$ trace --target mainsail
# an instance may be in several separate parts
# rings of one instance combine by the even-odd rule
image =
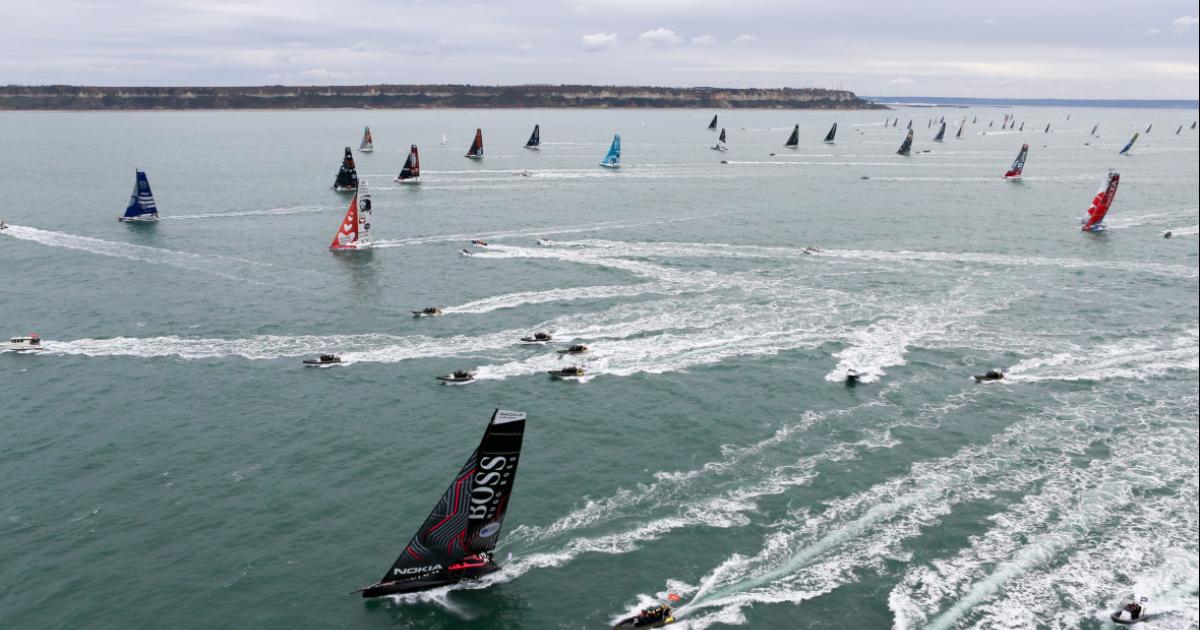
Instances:
[[[528,149],[538,149],[540,146],[540,124],[536,124],[527,142],[524,146]]]
[[[1044,130],[1044,133],[1049,133],[1051,126],[1050,122],[1049,124],[1048,122]]]
[[[618,168],[620,165],[621,143],[619,134],[615,134],[612,144],[609,150],[600,163],[601,166],[611,168]]]
[[[1149,134],[1152,128],[1152,124],[1153,123],[1149,124],[1145,130],[1145,133]]]
[[[787,147],[794,148],[798,147],[799,137],[799,126],[800,125],[796,124],[793,129],[784,146]]]
[[[475,159],[481,159],[483,156],[483,142],[481,129],[477,128],[477,131],[465,157]]]
[[[499,569],[489,554],[495,548],[512,492],[520,456],[526,417],[524,413],[496,409],[481,441],[414,536],[384,576],[374,585],[361,589],[364,598],[429,589],[483,576]]]
[[[419,181],[420,173],[420,165],[418,148],[415,144],[411,146],[410,152],[402,168],[395,181],[400,182],[410,182],[415,183]]]
[[[1088,135],[1095,136],[1098,130],[1099,124],[1100,123],[1096,123]]]
[[[371,209],[372,204],[366,180],[361,180],[356,192],[349,205],[347,212],[330,245],[332,251],[362,250],[370,247]]]
[[[722,127],[716,144],[711,147],[713,150],[722,151],[727,151],[726,142],[726,130]]]
[[[935,142],[944,142],[944,137],[946,130],[946,123],[942,122],[940,127],[934,139]]]
[[[1022,148],[1004,177],[1007,178],[1018,178],[1021,176],[1026,159],[1029,147],[1029,144],[1023,144]]]
[[[1124,155],[1128,153],[1131,149],[1141,133],[1136,132],[1123,148],[1119,152],[1120,155]]]
[[[135,184],[123,216],[118,217],[118,221],[152,221],[158,219],[158,211],[145,172],[136,169]]]
[[[333,189],[340,191],[356,190],[358,186],[358,179],[354,160],[352,155],[351,148],[347,146],[345,148],[343,161],[337,174]]]
[[[1115,196],[1119,182],[1119,174],[1114,171],[1109,171],[1107,179],[1096,194],[1088,211],[1088,217],[1084,220],[1083,231],[1097,231],[1103,229],[1102,222],[1110,208]]]
[[[1023,131],[1024,125],[1024,121],[1022,121],[1018,130],[1019,131]]]
[[[900,155],[905,156],[909,156],[911,152],[911,148],[913,140],[913,131],[909,129],[905,138],[905,139],[897,152]]]
[[[962,139],[965,128],[966,122],[965,116],[961,122],[958,130],[956,133],[956,139]]]
[[[825,137],[823,142],[832,144],[834,142],[837,130],[837,123],[835,122]],[[798,131],[798,124],[797,129]]]
[[[718,122],[718,116],[714,115],[712,119],[707,128],[709,130],[716,130]]]
[[[370,152],[374,150],[373,141],[369,126],[365,126],[359,149],[362,152]]]

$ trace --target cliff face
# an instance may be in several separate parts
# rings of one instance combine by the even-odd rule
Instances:
[[[0,86],[0,110],[140,110],[362,108],[715,108],[872,109],[882,107],[861,99],[849,91],[808,88],[754,89],[637,87],[565,85],[483,86],[449,85],[364,85],[299,87],[277,86],[241,87],[94,87],[72,86]]]

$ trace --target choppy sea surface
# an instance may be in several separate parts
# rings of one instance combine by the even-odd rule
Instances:
[[[256,628],[599,628],[669,592],[683,597],[679,628],[1099,628],[1128,594],[1149,597],[1147,629],[1198,626],[1198,143],[1192,110],[917,108],[875,112],[719,111],[731,150],[718,154],[703,111],[361,111],[0,114],[0,302],[0,336],[40,332],[49,350],[37,355],[0,352],[0,626],[7,628],[251,627]],[[483,583],[371,603],[345,594],[382,576],[476,444],[494,407],[528,413],[524,455],[497,556],[511,560]],[[330,190],[345,145],[357,146],[363,125],[371,125],[378,150],[355,158],[374,195],[374,252],[334,256],[326,249],[350,199]],[[1107,233],[1082,234],[1078,222],[1109,167],[1122,174]],[[156,226],[119,224],[137,167],[146,170],[163,218]],[[412,142],[420,145],[424,182],[412,187],[392,183]],[[544,371],[572,362],[588,370],[584,382],[552,382]],[[1031,146],[1022,182],[1000,179],[1023,142]],[[623,168],[597,167],[614,133],[623,135]],[[441,387],[433,376],[457,369],[478,369],[476,383]],[[965,137],[934,144],[930,118],[944,116]],[[343,366],[306,370],[299,362],[324,351],[343,355]],[[477,126],[484,130],[486,158],[476,163],[462,157]],[[528,347],[516,339],[537,330],[554,331],[557,345]],[[913,157],[895,155],[910,118],[916,134]],[[1008,370],[1004,381],[977,385],[970,376],[993,367]],[[554,348],[584,342],[592,352],[566,361]],[[542,151],[521,149],[534,123],[542,125]],[[440,305],[444,317],[413,319],[409,310]],[[1005,113],[1025,122],[1025,132],[998,130]],[[1130,156],[1116,155],[1135,130],[1143,133]],[[800,148],[781,147],[798,122]],[[848,369],[864,374],[856,388],[843,383]],[[459,255],[477,237],[491,246]],[[836,120],[837,144],[820,141]]]

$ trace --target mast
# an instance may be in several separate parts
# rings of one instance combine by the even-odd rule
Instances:
[[[337,174],[333,188],[338,191],[347,191],[357,189],[358,183],[358,179],[354,160],[352,154],[351,149],[348,145],[344,150],[344,155],[342,163]]]
[[[911,148],[913,140],[913,134],[912,130],[908,130],[905,138],[897,153],[903,156],[909,156],[911,153]]]
[[[477,128],[475,136],[467,152],[466,157],[474,159],[481,159],[483,156],[483,141],[481,128]]]
[[[419,155],[417,145],[413,144],[411,146],[410,153],[395,181],[402,182],[408,181],[414,183],[419,180],[420,174],[420,168]]]
[[[527,142],[524,146],[528,149],[535,149],[540,148],[540,124],[536,124]]]
[[[1029,145],[1024,143],[1022,147],[1010,168],[1006,173],[1004,177],[1007,178],[1019,178],[1022,174],[1024,165],[1026,160],[1029,147]]]
[[[1110,208],[1115,196],[1119,182],[1119,173],[1110,170],[1106,181],[1095,195],[1088,211],[1088,216],[1082,228],[1083,231],[1097,231],[1103,229],[1102,222]]]
[[[135,170],[135,183],[128,203],[123,216],[119,217],[118,221],[149,221],[158,219],[158,212],[145,171]]]
[[[800,125],[796,124],[793,129],[791,133],[785,143],[784,147],[794,148],[798,147],[799,135],[799,126]]]
[[[833,144],[835,139],[837,130],[837,124],[838,123],[834,122],[824,139],[823,142]]]
[[[480,442],[401,554],[378,582],[362,590],[363,598],[428,589],[480,577],[499,569],[489,554],[496,546],[513,489],[520,456],[526,417],[524,413],[496,409]]]

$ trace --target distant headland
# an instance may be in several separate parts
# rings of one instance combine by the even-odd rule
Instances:
[[[741,89],[700,87],[681,88],[667,87],[556,85],[475,86],[471,85],[404,85],[208,87],[96,87],[60,85],[40,86],[8,86],[0,86],[0,110],[201,110],[230,109],[395,108],[690,108],[713,109],[746,108],[794,109],[887,109],[846,91],[816,88]]]

